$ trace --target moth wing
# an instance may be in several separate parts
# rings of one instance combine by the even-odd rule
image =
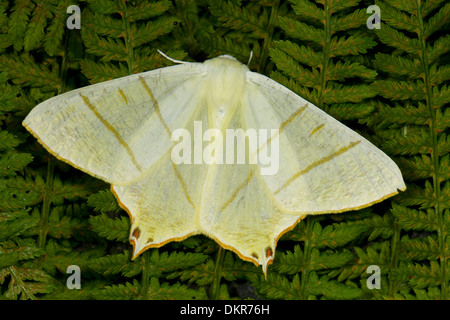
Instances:
[[[259,173],[258,165],[240,164],[208,164],[204,161],[200,164],[177,164],[172,160],[172,150],[156,162],[152,168],[142,175],[141,179],[130,184],[112,187],[121,205],[130,215],[132,225],[130,239],[134,247],[133,255],[136,256],[148,248],[161,246],[171,241],[179,241],[195,234],[204,234],[219,242],[222,246],[235,252],[242,258],[263,266],[263,271],[267,272],[267,266],[273,261],[277,239],[285,232],[293,227],[303,215],[284,214],[277,204]],[[204,100],[195,102],[199,107],[193,119],[202,123],[203,131],[209,128],[207,109]],[[243,128],[242,112],[237,112],[229,128]],[[194,121],[185,128],[193,138],[190,149],[194,151]]]
[[[203,194],[199,217],[200,230],[217,241],[224,247],[237,253],[242,259],[253,262],[257,265],[262,265],[265,274],[268,266],[273,260],[277,241],[282,234],[293,228],[304,215],[297,215],[285,214],[278,205],[262,177],[258,165],[247,162],[241,164],[237,161],[239,149],[237,140],[241,139],[242,145],[245,143],[243,135],[235,140],[234,156],[235,160],[221,164],[211,164],[203,188]],[[243,117],[242,109],[238,108],[228,129],[235,130],[246,129],[245,119]],[[229,155],[230,148],[227,144],[227,137],[224,137],[224,158]],[[247,156],[250,150],[247,142],[245,152]],[[243,98],[241,107],[247,104],[245,96]]]
[[[24,126],[55,156],[86,172],[107,182],[117,185],[129,183],[136,179],[149,168],[169,150],[172,144],[170,133],[173,129],[185,127],[196,107],[191,101],[196,95],[197,89],[203,80],[204,66],[199,63],[186,63],[125,77],[93,85],[59,95],[41,103],[33,109],[23,122]]]
[[[406,188],[400,171],[395,162],[371,143],[315,106],[276,82],[260,74],[249,72],[247,78],[248,108],[244,109],[247,127],[263,128],[269,130],[278,128],[278,133],[269,135],[262,147],[257,150],[257,157],[269,155],[271,149],[275,151],[278,142],[278,167],[276,172],[262,176],[271,192],[282,208],[294,214],[314,214],[339,212],[366,207],[393,195]],[[268,167],[258,161],[261,170]]]
[[[112,189],[122,206],[129,214],[131,223],[130,241],[134,246],[133,255],[135,257],[147,249],[153,247],[159,247],[171,241],[180,241],[194,234],[202,233],[198,224],[198,215],[204,182],[209,168],[208,164],[192,164],[176,163],[172,158],[172,148],[160,159],[138,180],[126,185],[113,185]],[[205,124],[207,123],[207,114],[204,106],[204,100],[190,101],[199,107],[185,128],[193,138],[194,135],[194,120],[198,120]],[[190,144],[194,143],[192,138]]]

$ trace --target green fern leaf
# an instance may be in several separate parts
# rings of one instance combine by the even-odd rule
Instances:
[[[315,43],[319,45],[323,44],[323,40],[325,37],[325,33],[323,29],[320,29],[302,22],[300,22],[288,17],[279,17],[279,25],[284,31],[288,37],[305,41],[310,41]]]
[[[93,293],[95,298],[101,300],[124,300],[139,299],[139,292],[141,291],[141,287],[135,278],[132,283],[128,282],[124,285],[123,284],[108,286],[104,288]]]
[[[38,87],[45,91],[54,91],[58,89],[60,85],[59,77],[53,72],[49,70],[42,64],[37,64],[31,56],[24,54],[19,57],[15,56],[3,55],[0,56],[0,71],[4,71],[8,72],[8,77],[11,78],[16,85],[26,85]]]
[[[393,28],[388,25],[383,25],[383,32],[376,33],[382,42],[389,46],[391,46],[410,54],[415,54],[421,51],[420,43],[417,39],[413,39],[409,38],[402,33]]]
[[[287,299],[285,300],[303,299],[300,289],[300,278],[298,273],[294,275],[291,281],[286,277],[279,275],[273,275],[270,274],[267,276],[267,280],[261,280],[257,282],[252,281],[260,295],[266,296],[269,299]]]
[[[206,260],[207,256],[199,253],[192,253],[174,252],[170,253],[166,252],[158,253],[160,252],[156,249],[151,252],[149,259],[138,259],[135,263],[124,269],[123,274],[128,277],[132,277],[141,272],[145,267],[148,276],[155,277],[161,277],[163,273],[173,272],[179,269],[186,269],[198,265]]]
[[[439,248],[438,243],[435,238],[430,236],[420,239],[411,239],[403,238],[401,242],[401,250],[403,259],[408,260],[437,260],[439,257]]]
[[[9,276],[10,278],[6,291],[4,294],[5,298],[10,299],[35,299],[35,294],[42,294],[51,292],[55,288],[53,284],[49,283],[51,279],[46,273],[38,269],[18,267],[8,267],[0,270],[0,285],[4,282],[6,277]]]
[[[66,27],[66,23],[67,17],[65,13],[67,9],[70,5],[74,4],[73,1],[68,0],[64,0],[58,2],[56,7],[51,6],[52,17],[46,30],[42,42],[43,42],[43,46],[46,51],[50,56],[54,56],[63,52],[61,46],[62,40],[63,42],[64,31]]]
[[[312,48],[305,46],[300,46],[288,40],[279,40],[274,42],[273,47],[271,50],[271,58],[276,59],[278,55],[280,50],[287,54],[278,59],[281,64],[284,58],[288,57],[292,57],[296,61],[311,67],[315,67],[321,64],[323,58],[320,52],[315,52]]]
[[[392,272],[391,275],[392,279],[395,280],[408,283],[409,285],[414,287],[420,289],[431,286],[436,286],[440,285],[440,269],[439,264],[435,261],[430,261],[430,265],[420,264],[415,264],[409,263],[402,266]]]
[[[416,185],[410,184],[407,191],[397,199],[401,205],[393,205],[392,212],[399,226],[410,233],[401,240],[398,268],[392,269],[391,280],[400,284],[407,284],[415,290],[432,286],[440,286],[440,299],[448,299],[448,263],[442,257],[448,256],[448,235],[444,230],[444,211],[450,203],[448,182],[447,157],[450,147],[446,132],[448,128],[448,121],[444,120],[447,110],[440,110],[449,100],[446,82],[449,77],[448,67],[439,62],[440,56],[448,52],[449,40],[448,35],[442,36],[436,31],[448,24],[448,13],[450,6],[439,0],[429,0],[419,4],[413,1],[403,0],[395,3],[377,2],[382,8],[387,24],[383,26],[383,31],[376,32],[381,42],[394,48],[395,55],[379,54],[375,62],[376,66],[394,77],[376,81],[375,86],[380,95],[391,100],[399,100],[401,105],[406,105],[401,113],[398,106],[393,109],[394,118],[387,120],[390,115],[387,108],[379,114],[385,119],[383,125],[392,125],[399,132],[399,123],[408,123],[403,128],[403,134],[397,134],[393,140],[384,144],[387,150],[402,157],[397,161],[404,168],[405,176],[411,181],[416,181]],[[411,238],[420,230],[427,236],[420,242]],[[393,122],[403,113],[405,117],[404,121]],[[418,260],[423,261],[422,265],[413,262]]]
[[[354,240],[368,229],[364,226],[355,224],[351,225],[343,224],[329,225],[324,228],[318,223],[313,224],[313,236],[309,240],[315,248],[325,248],[323,247],[336,248],[342,246]]]
[[[251,37],[262,38],[266,33],[265,26],[267,25],[269,18],[266,10],[263,10],[258,16],[249,11],[238,6],[229,1],[209,1],[209,2],[211,13],[221,21],[223,26],[243,31],[247,33],[248,32]]]
[[[412,60],[401,56],[395,56],[387,54],[378,53],[375,57],[376,58],[374,62],[376,67],[381,70],[395,75],[402,76],[408,76],[412,79],[417,79],[423,77],[423,70],[420,65],[420,61],[417,59]]]
[[[109,275],[122,274],[127,267],[128,263],[130,262],[131,256],[128,250],[122,253],[118,254],[112,254],[97,258],[89,261],[88,265],[89,269],[101,274],[105,275]]]
[[[37,49],[40,44],[41,44],[45,34],[45,28],[47,25],[47,20],[51,17],[50,13],[44,5],[39,3],[35,7],[32,12],[31,18],[28,25],[25,33],[24,42],[24,50],[27,51]]]
[[[114,240],[124,242],[128,242],[128,238],[130,227],[130,222],[127,217],[121,216],[115,219],[110,218],[107,214],[103,213],[96,216],[91,216],[89,220],[93,230],[103,237],[109,240]]]
[[[110,190],[102,190],[96,194],[92,194],[88,199],[88,205],[94,208],[95,211],[98,211],[102,213],[113,212],[119,212],[122,210],[119,206],[116,199],[113,194]]]
[[[0,213],[0,241],[1,241],[13,238],[25,233],[31,228],[38,224],[39,220],[32,216],[25,210],[21,210],[19,211],[15,211]]]
[[[32,1],[28,0],[20,0],[15,2],[12,12],[10,16],[8,27],[8,33],[10,40],[14,45],[14,50],[18,51],[23,47],[24,41],[24,37],[29,20],[29,16],[30,16],[35,6]]]
[[[323,276],[319,278],[316,272],[311,272],[308,280],[309,284],[309,295],[317,296],[322,297],[325,299],[358,299],[361,295],[361,289],[332,280],[327,276]]]
[[[0,159],[0,178],[14,175],[15,172],[20,171],[33,161],[33,155],[26,153],[20,153],[8,152],[3,155]]]
[[[157,278],[151,278],[150,286],[146,295],[150,299],[158,300],[165,299],[188,300],[193,299],[198,300],[206,299],[207,297],[206,292],[204,288],[198,290],[192,289],[184,285],[178,283],[171,285],[167,283],[160,284]]]

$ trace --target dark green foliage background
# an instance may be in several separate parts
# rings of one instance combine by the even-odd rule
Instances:
[[[371,15],[365,11],[374,2],[361,0],[261,0],[239,1],[176,0],[144,1],[0,0],[0,297],[6,299],[206,299],[254,298],[271,299],[449,299],[450,194],[449,87],[450,69],[448,65],[450,4],[442,0],[375,1],[381,10],[381,29],[367,29],[366,22]],[[363,210],[342,214],[307,217],[279,240],[274,264],[270,266],[266,280],[261,270],[203,236],[197,236],[148,251],[131,262],[131,246],[128,242],[129,220],[105,184],[55,159],[22,127],[21,122],[33,107],[52,96],[90,84],[173,64],[157,53],[158,48],[173,58],[200,62],[221,54],[230,54],[245,63],[253,50],[250,68],[280,82],[372,141],[396,161],[404,174],[407,190],[392,198]],[[68,30],[66,8],[74,3],[81,7],[81,30]],[[81,271],[81,289],[69,290],[66,285],[68,265],[78,265]],[[366,284],[369,265],[379,266],[381,273],[381,288],[370,290]]]

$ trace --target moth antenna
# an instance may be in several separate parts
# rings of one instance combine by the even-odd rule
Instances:
[[[182,64],[189,63],[189,62],[178,60],[172,58],[168,56],[158,49],[157,50],[162,56],[171,61],[175,63]]]
[[[248,66],[249,66],[253,56],[253,51],[251,51],[250,54],[249,59],[247,65]]]

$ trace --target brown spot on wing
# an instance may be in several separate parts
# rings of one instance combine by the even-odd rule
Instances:
[[[273,254],[273,251],[271,247],[267,247],[265,251],[266,253],[266,258],[271,258]]]
[[[135,239],[138,239],[140,235],[141,232],[140,231],[139,227],[137,227],[133,230],[132,235]]]

